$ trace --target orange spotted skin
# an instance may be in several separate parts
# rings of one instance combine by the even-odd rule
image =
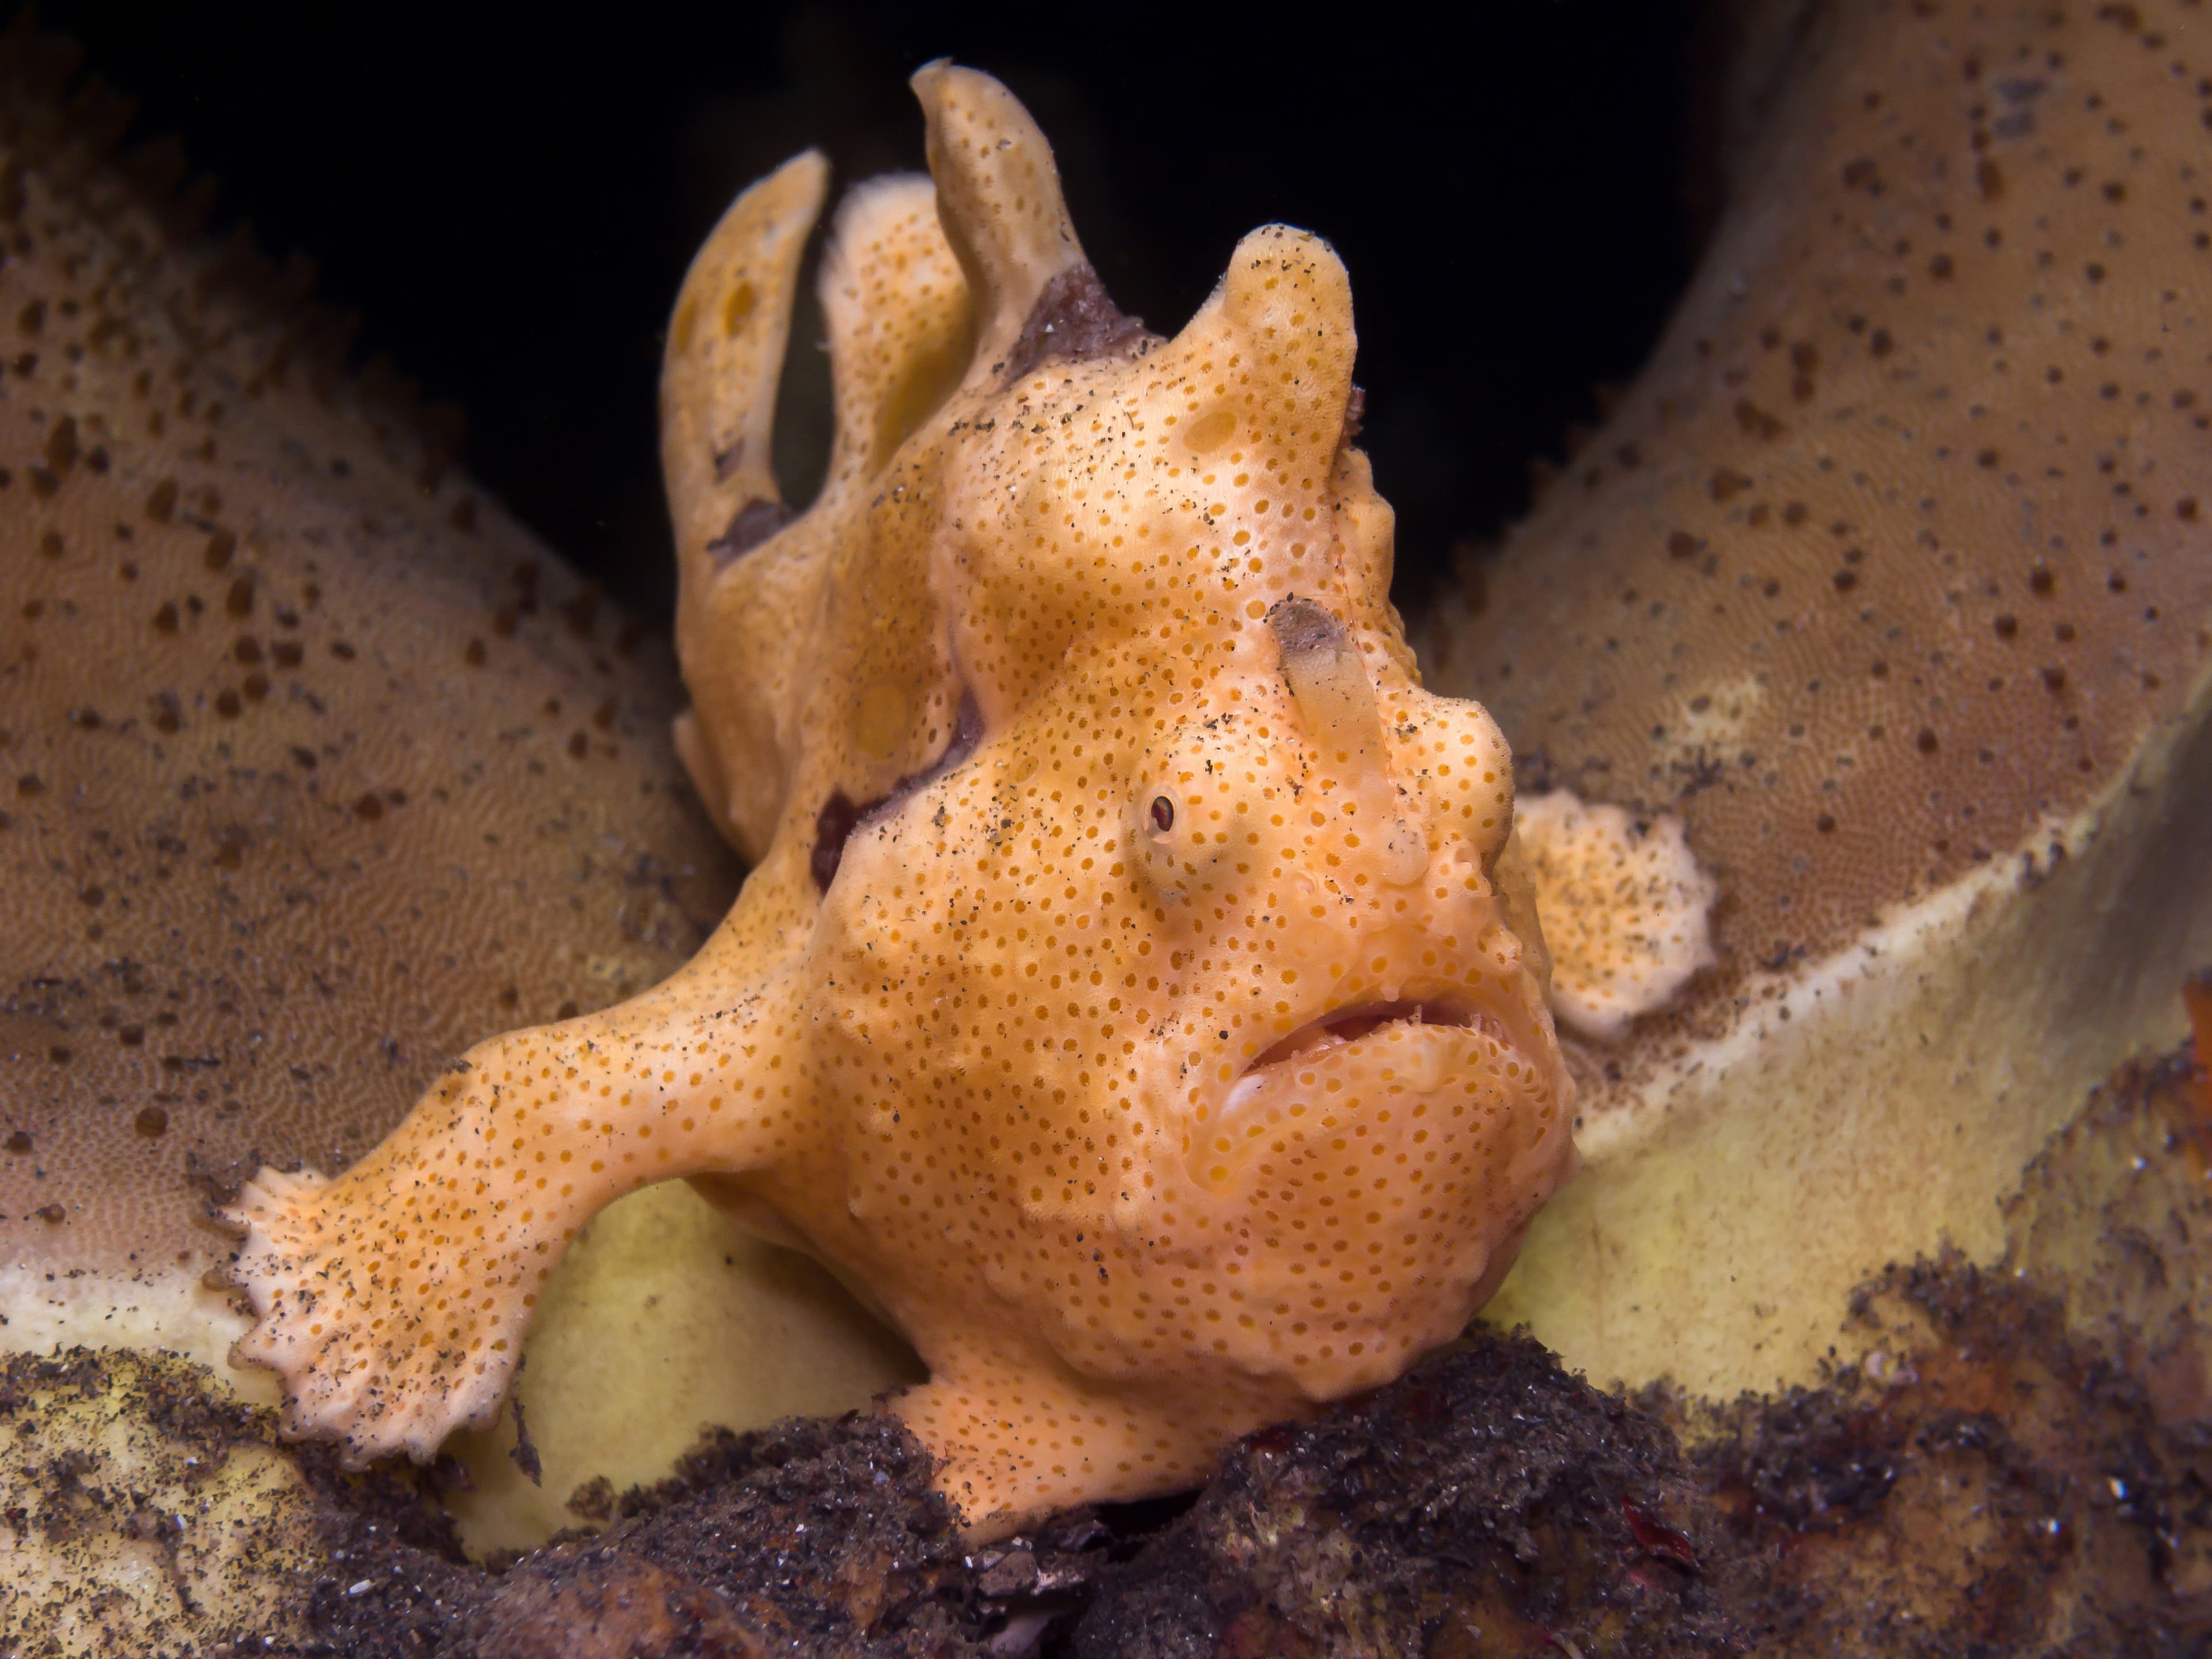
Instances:
[[[827,1261],[913,1340],[933,1378],[890,1403],[939,1458],[939,1482],[980,1534],[1075,1501],[1135,1497],[1189,1484],[1234,1436],[1387,1380],[1462,1328],[1509,1267],[1532,1214],[1572,1170],[1571,1099],[1541,991],[1493,880],[1511,823],[1510,757],[1482,708],[1422,691],[1388,599],[1391,520],[1345,434],[1354,343],[1346,274],[1324,243],[1278,227],[1247,238],[1215,296],[1172,342],[1065,308],[1081,248],[969,210],[1023,163],[1048,179],[1050,155],[1018,105],[986,77],[936,67],[921,76],[944,230],[890,187],[848,205],[827,278],[873,295],[865,331],[829,306],[848,444],[815,507],[756,546],[711,551],[702,533],[765,495],[738,462],[693,470],[720,498],[700,511],[672,455],[696,709],[686,757],[733,838],[766,832],[764,854],[726,924],[683,973],[613,1011],[483,1044],[382,1147],[334,1181],[264,1175],[242,1198],[240,1276],[262,1317],[242,1356],[284,1372],[293,1431],[343,1437],[352,1455],[430,1451],[450,1428],[495,1414],[534,1299],[568,1239],[614,1196],[674,1176]],[[672,445],[708,441],[745,363],[781,351],[777,299],[819,197],[819,167],[804,158],[741,198],[686,283],[667,380]],[[718,614],[776,629],[783,647],[748,661],[711,656]],[[973,340],[974,356],[928,400],[913,385],[946,339]],[[722,322],[725,356],[696,374],[684,306]]]

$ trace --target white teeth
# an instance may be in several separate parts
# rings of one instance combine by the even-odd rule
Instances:
[[[1224,1117],[1235,1115],[1264,1089],[1266,1079],[1256,1074],[1247,1074],[1232,1086],[1224,1106]]]

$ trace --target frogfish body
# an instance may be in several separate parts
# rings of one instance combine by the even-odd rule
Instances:
[[[672,319],[663,386],[664,457],[683,567],[678,641],[694,703],[677,741],[711,813],[756,866],[729,918],[684,971],[627,1004],[480,1044],[361,1163],[333,1178],[262,1171],[232,1212],[246,1236],[234,1271],[259,1317],[238,1356],[283,1374],[289,1432],[340,1439],[355,1462],[399,1450],[427,1459],[448,1431],[496,1415],[539,1293],[566,1245],[599,1208],[647,1182],[686,1176],[734,1215],[819,1256],[909,1336],[931,1380],[886,1402],[938,1457],[938,1483],[980,1534],[1080,1500],[1133,1498],[1190,1484],[1236,1436],[1387,1381],[1462,1328],[1509,1267],[1532,1215],[1574,1169],[1571,1092],[1545,1001],[1543,945],[1515,863],[1510,756],[1481,707],[1425,693],[1389,598],[1392,520],[1356,449],[1349,283],[1323,241],[1279,226],[1246,237],[1214,295],[1171,341],[1114,309],[1068,225],[1048,148],[1024,110],[988,76],[936,64],[918,75],[933,177],[871,181],[841,206],[821,276],[838,416],[828,483],[803,515],[781,507],[768,465],[770,417],[801,254],[825,193],[825,164],[803,155],[739,198],[696,259]]]

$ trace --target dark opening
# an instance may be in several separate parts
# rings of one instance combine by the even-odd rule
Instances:
[[[1490,537],[1526,502],[1528,465],[1593,410],[1593,386],[1633,373],[1686,275],[1683,112],[1693,3],[1484,6],[1453,20],[1386,11],[1320,29],[1252,10],[1158,12],[937,3],[678,7],[599,13],[587,27],[503,8],[47,0],[40,21],[84,40],[91,66],[141,100],[140,135],[173,131],[222,185],[222,217],[250,217],[270,252],[313,254],[323,296],[363,313],[363,343],[468,412],[468,465],[558,550],[631,604],[665,618],[673,573],[657,463],[653,398],[663,325],[689,255],[738,188],[810,143],[831,155],[840,182],[923,164],[921,124],[904,76],[943,53],[998,73],[1029,105],[1054,143],[1079,232],[1114,301],[1170,335],[1206,295],[1243,231],[1278,218],[1328,235],[1349,263],[1358,309],[1365,446],[1399,517],[1400,602],[1418,605],[1458,543]],[[828,436],[818,313],[796,319],[777,469],[801,501],[818,478]]]

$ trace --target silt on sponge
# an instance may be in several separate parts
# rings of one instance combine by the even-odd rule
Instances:
[[[1504,890],[1513,797],[1507,745],[1480,706],[1424,693],[1388,599],[1392,522],[1346,430],[1355,344],[1346,273],[1318,238],[1277,226],[1245,238],[1215,295],[1171,342],[1114,309],[1068,227],[1048,148],[1012,94],[982,74],[934,64],[917,76],[934,178],[864,185],[840,210],[823,276],[840,432],[823,495],[792,519],[768,472],[769,424],[799,258],[824,192],[824,164],[804,155],[738,198],[694,263],[672,319],[663,389],[664,457],[683,562],[678,643],[694,704],[678,740],[719,823],[758,863],[728,919],[684,970],[617,1008],[479,1044],[382,1146],[336,1178],[263,1172],[240,1198],[238,1274],[260,1319],[239,1354],[283,1374],[291,1432],[343,1439],[350,1457],[430,1454],[450,1431],[495,1415],[538,1293],[565,1245],[598,1208],[647,1182],[687,1176],[735,1214],[818,1255],[912,1339],[931,1379],[888,1402],[939,1459],[938,1481],[980,1534],[1079,1500],[1134,1498],[1190,1483],[1233,1437],[1386,1381],[1460,1330],[1508,1268],[1531,1217],[1574,1168],[1571,1094],[1540,981],[1533,916]]]

